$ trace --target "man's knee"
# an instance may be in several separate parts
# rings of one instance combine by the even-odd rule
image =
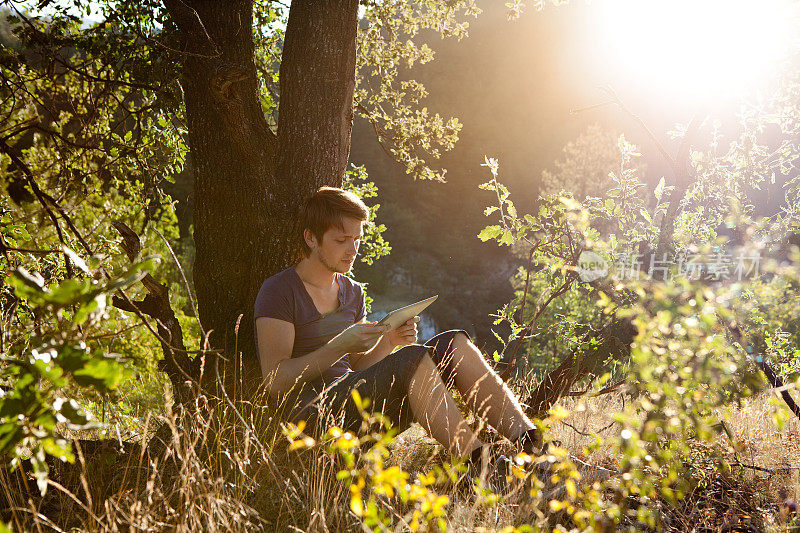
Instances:
[[[457,331],[453,338],[453,346],[456,347],[466,346],[471,344],[471,341],[468,335],[462,331]]]
[[[442,363],[455,373],[462,364],[470,365],[474,359],[473,354],[478,352],[474,348],[468,335],[460,331],[454,333],[442,359]]]
[[[472,344],[469,335],[462,330],[451,330],[439,334],[431,339],[426,345],[435,347],[435,355],[434,359],[448,367],[452,364],[455,352],[463,352]]]
[[[417,377],[424,374],[428,374],[434,371],[436,363],[431,356],[432,351],[429,347],[422,345],[407,345],[393,355],[397,355],[397,362],[395,368],[395,372],[397,376],[405,386],[408,389],[412,380]]]

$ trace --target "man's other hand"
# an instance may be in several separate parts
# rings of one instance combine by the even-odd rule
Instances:
[[[387,340],[392,347],[402,346],[414,343],[417,341],[418,336],[417,324],[420,320],[420,316],[415,316],[396,329],[390,331],[386,334]]]
[[[346,353],[354,353],[367,352],[375,346],[382,335],[388,332],[388,326],[384,325],[379,325],[375,322],[365,322],[351,325],[330,341]]]

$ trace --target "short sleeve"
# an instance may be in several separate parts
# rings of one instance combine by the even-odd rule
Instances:
[[[356,311],[356,318],[355,323],[361,322],[365,319],[366,315],[365,294],[363,288],[360,284],[356,284],[356,293],[358,300]]]
[[[254,319],[261,317],[265,317],[274,318],[288,322],[295,323],[293,299],[290,288],[285,284],[275,283],[274,280],[268,279],[264,283],[260,289],[255,302],[254,309]]]

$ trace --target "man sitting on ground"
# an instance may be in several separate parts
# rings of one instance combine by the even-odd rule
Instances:
[[[321,428],[321,412],[339,413],[338,426],[356,432],[363,421],[350,395],[354,389],[371,401],[371,409],[384,414],[400,432],[416,420],[453,455],[478,461],[483,444],[469,427],[447,387],[454,385],[472,411],[527,453],[533,453],[539,436],[512,393],[484,359],[465,331],[451,330],[436,335],[424,344],[417,344],[417,316],[395,330],[366,320],[363,286],[342,274],[350,270],[356,258],[368,209],[356,195],[337,188],[323,187],[304,203],[300,216],[302,259],[295,265],[267,279],[263,284],[256,299],[254,317],[260,365],[270,395],[288,407],[288,421],[306,420],[310,427]]]

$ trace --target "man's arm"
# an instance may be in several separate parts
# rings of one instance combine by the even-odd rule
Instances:
[[[329,343],[304,356],[296,358],[291,358],[295,337],[294,324],[278,319],[266,317],[259,317],[256,321],[259,357],[263,376],[268,382],[268,392],[274,397],[287,392],[293,387],[307,381],[311,381],[318,378],[346,353],[334,343]]]
[[[385,331],[384,327],[361,323],[350,326],[326,344],[314,351],[301,357],[292,358],[291,353],[294,345],[295,331],[293,323],[269,317],[258,317],[256,323],[259,358],[263,377],[268,383],[267,388],[272,397],[288,392],[297,385],[320,378],[322,374],[344,355],[350,351],[369,350],[373,347],[380,336]]]
[[[355,354],[350,354],[350,363],[353,370],[363,370],[369,367],[383,359],[393,351],[395,347],[390,342],[387,335],[383,335],[376,345],[370,350],[366,352]]]

